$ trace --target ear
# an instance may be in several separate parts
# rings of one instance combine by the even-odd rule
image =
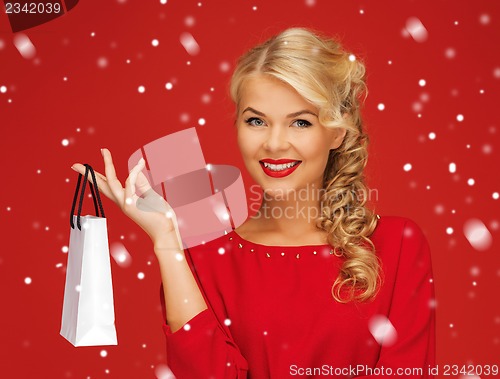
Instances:
[[[348,129],[340,127],[334,129],[334,135],[330,146],[330,150],[335,149],[336,149],[340,146],[344,139],[346,134],[347,130]],[[349,118],[350,114],[346,112],[346,113],[343,114],[343,119],[345,120]]]
[[[347,131],[347,129],[340,127],[339,128],[335,128],[335,133],[330,146],[330,150],[335,149],[336,149],[340,146],[343,141]]]

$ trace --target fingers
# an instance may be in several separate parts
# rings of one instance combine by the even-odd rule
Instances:
[[[114,167],[112,158],[111,154],[109,150],[105,148],[101,149],[105,165],[105,174],[109,181],[110,180],[117,179],[116,172]]]
[[[166,215],[169,210],[173,215],[173,211],[169,204],[165,201],[163,197],[158,194],[151,188],[142,195],[142,196],[137,199],[136,205],[138,209],[149,212],[159,212]]]
[[[76,163],[71,167],[76,171],[84,175],[86,170],[84,165],[77,163]],[[100,182],[99,179],[100,178],[103,182],[107,182],[106,177],[97,171],[94,170],[94,174],[95,174],[98,182],[98,186]],[[88,181],[89,179],[92,183],[92,177],[89,173],[88,177]]]
[[[107,180],[105,176],[98,172],[94,170],[95,175],[105,182],[107,182]]]
[[[141,170],[139,172],[137,177],[136,186],[137,190],[139,194],[140,197],[148,191],[152,189],[152,188],[148,180]]]
[[[116,175],[116,172],[113,163],[111,154],[109,150],[105,148],[101,150],[104,159],[105,167],[105,172],[107,180],[108,185],[116,201],[119,205],[123,206],[124,202],[124,197],[123,188],[121,184]]]
[[[145,162],[143,158],[141,158],[136,166],[131,170],[128,178],[125,183],[125,204],[128,205],[135,204],[134,198],[138,198],[135,195],[135,187],[137,180],[139,174],[145,166]]]
[[[96,171],[94,171],[96,178],[97,184],[99,191],[109,198],[113,201],[117,201],[116,200],[107,183],[106,177]],[[77,163],[75,163],[72,167],[74,170],[83,175],[85,175],[85,171],[86,169],[84,165]],[[94,184],[92,176],[88,173],[87,178],[90,182]]]
[[[125,185],[125,191],[117,177],[110,151],[107,149],[101,149],[105,165],[105,176],[95,170],[96,179],[98,188],[103,194],[112,200],[123,209],[134,203],[137,197],[135,193],[136,185],[141,194],[151,189],[151,187],[145,175],[141,172],[145,166],[145,162],[143,158],[141,158],[136,166],[131,171]],[[85,174],[85,166],[81,164],[77,163],[71,167],[76,171],[83,175]],[[88,180],[93,183],[91,175],[88,175]]]

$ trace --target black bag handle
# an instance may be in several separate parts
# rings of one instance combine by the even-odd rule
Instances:
[[[90,171],[94,185],[89,180],[89,184],[93,200],[95,212],[97,217],[105,218],[105,216],[102,204],[94,171],[90,165],[84,164],[86,168],[84,178],[82,189],[80,194],[79,205],[77,215],[77,226],[80,231],[81,227],[80,221],[81,213],[83,202],[85,189],[87,181],[88,173]],[[83,174],[79,174],[78,180],[75,192],[70,215],[70,225],[73,230],[74,228],[73,217],[79,192],[82,175]],[[99,216],[99,208],[100,210],[101,216]],[[94,187],[95,185],[95,193],[94,191]]]

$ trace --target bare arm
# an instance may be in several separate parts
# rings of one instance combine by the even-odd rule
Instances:
[[[188,321],[203,310],[207,309],[207,305],[202,295],[190,269],[183,250],[174,248],[170,248],[167,246],[176,246],[167,240],[156,244],[154,249],[159,263],[165,298],[165,305],[167,317],[167,322],[173,332],[177,331]]]

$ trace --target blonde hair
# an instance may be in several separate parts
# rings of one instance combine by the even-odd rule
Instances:
[[[336,301],[344,303],[354,300],[366,301],[374,299],[383,281],[381,263],[376,253],[374,244],[368,237],[374,232],[377,222],[377,215],[366,206],[366,194],[368,189],[365,183],[364,171],[368,156],[367,148],[369,141],[368,135],[364,133],[360,108],[367,95],[365,80],[365,66],[360,60],[343,49],[339,42],[306,28],[295,27],[287,29],[248,51],[239,58],[230,83],[230,94],[238,112],[240,97],[240,91],[245,80],[253,75],[269,75],[289,84],[304,98],[319,109],[319,122],[327,128],[346,128],[346,134],[343,141],[339,147],[330,151],[323,179],[322,212],[316,221],[316,226],[327,232],[328,243],[335,248],[335,254],[343,257],[343,262],[338,276],[332,286],[332,295]],[[362,199],[358,198],[358,194],[363,194]],[[346,299],[341,294],[348,294]],[[365,97],[361,99],[363,92]]]

